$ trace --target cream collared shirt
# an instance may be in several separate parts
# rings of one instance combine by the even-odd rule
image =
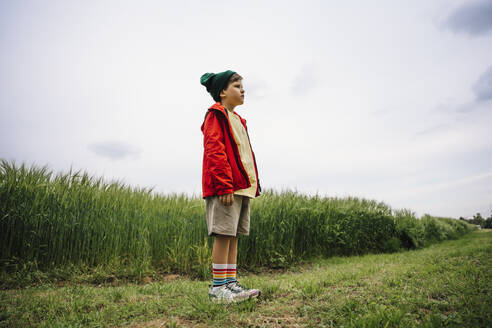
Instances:
[[[253,157],[247,133],[238,115],[232,111],[226,109],[229,115],[228,115],[231,126],[237,145],[238,145],[241,161],[244,167],[247,172],[251,186],[250,188],[236,190],[233,194],[247,196],[251,198],[255,198],[256,196],[257,183]]]

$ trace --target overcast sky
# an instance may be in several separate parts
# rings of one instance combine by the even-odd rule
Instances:
[[[244,77],[245,103],[235,109],[246,120],[263,188],[294,189],[302,193],[332,196],[355,196],[384,201],[395,209],[408,208],[420,216],[424,214],[452,217],[469,217],[480,211],[485,218],[492,210],[492,1],[449,0],[387,1],[83,1],[0,1],[0,158],[50,167],[53,171],[82,170],[109,180],[116,179],[133,186],[152,188],[159,192],[182,192],[201,196],[203,137],[200,129],[205,111],[215,102],[198,80],[203,73],[234,70]]]

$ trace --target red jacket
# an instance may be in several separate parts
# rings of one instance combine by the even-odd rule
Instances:
[[[241,161],[238,147],[231,128],[228,116],[224,107],[220,102],[217,102],[208,109],[201,129],[204,135],[203,171],[202,178],[203,198],[210,196],[229,194],[237,190],[251,187],[248,175]],[[253,156],[257,184],[256,197],[260,195],[261,190],[254,153],[251,148]],[[247,132],[246,121],[238,115],[241,121]]]

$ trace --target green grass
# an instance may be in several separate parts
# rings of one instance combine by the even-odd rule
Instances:
[[[264,293],[259,299],[231,305],[219,305],[210,303],[207,298],[208,281],[193,280],[179,276],[167,276],[159,280],[142,284],[108,282],[97,285],[68,283],[62,286],[45,284],[34,287],[0,291],[0,327],[175,327],[179,326],[220,327],[236,326],[249,327],[389,327],[492,327],[492,230],[482,230],[467,234],[459,239],[445,241],[420,249],[388,254],[369,254],[357,256],[315,259],[303,265],[296,265],[287,270],[242,275],[240,262],[237,276],[242,284],[261,289]]]
[[[46,167],[19,165],[0,159],[0,288],[4,288],[55,281],[75,281],[83,277],[88,281],[105,281],[113,279],[141,280],[145,276],[163,273],[178,273],[206,279],[211,261],[213,239],[206,234],[205,201],[199,196],[152,193],[151,189],[133,188],[117,181],[109,182],[81,172],[54,173]],[[428,214],[419,219],[409,209],[393,209],[383,202],[353,197],[334,197],[308,196],[289,190],[281,191],[268,190],[251,202],[251,235],[240,239],[238,247],[238,261],[251,272],[260,268],[286,268],[309,258],[395,252],[401,249],[418,249],[443,240],[456,239],[477,228],[457,219],[433,217]]]

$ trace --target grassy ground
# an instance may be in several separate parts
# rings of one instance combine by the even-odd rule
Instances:
[[[269,272],[240,276],[239,281],[244,285],[262,289],[263,294],[259,299],[231,305],[220,305],[209,303],[207,295],[209,281],[194,281],[178,276],[166,276],[162,280],[140,284],[124,283],[118,286],[106,285],[68,284],[63,286],[45,285],[23,289],[0,291],[0,327],[174,327],[178,326],[219,327],[237,326],[248,327],[478,327],[492,327],[492,230],[474,231],[458,240],[449,240],[420,250],[389,254],[342,257],[315,260],[308,264],[282,272]]]

